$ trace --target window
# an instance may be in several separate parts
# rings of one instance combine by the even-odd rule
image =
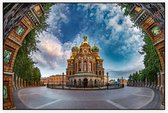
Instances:
[[[158,26],[154,26],[151,30],[152,34],[155,36],[159,34],[160,34],[161,31],[160,30]]]
[[[79,64],[79,70],[77,71],[81,71],[82,67],[82,63],[80,61]]]
[[[3,99],[6,100],[8,99],[8,93],[7,86],[5,84],[3,87]]]
[[[101,75],[101,71],[99,71],[99,75]]]
[[[5,50],[4,53],[4,61],[5,63],[9,63],[10,61],[10,60],[12,53],[11,51]]]
[[[22,34],[23,36],[24,31],[25,31],[23,27],[22,27],[20,24],[16,30],[17,35],[21,36]]]
[[[39,16],[41,13],[41,9],[39,5],[37,6],[35,6],[34,9],[35,13]]]
[[[90,61],[89,66],[89,70],[92,71],[92,63]]]
[[[87,64],[88,63],[84,62],[84,71],[87,71]]]

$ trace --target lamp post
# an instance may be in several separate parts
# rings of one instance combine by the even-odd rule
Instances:
[[[107,90],[108,88],[108,84],[109,86],[108,81],[108,72],[106,73],[107,75]]]
[[[62,89],[64,89],[64,71],[62,74]]]

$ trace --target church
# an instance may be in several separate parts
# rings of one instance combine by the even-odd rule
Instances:
[[[67,81],[66,85],[68,86],[75,87],[90,87],[88,88],[97,87],[101,87],[106,85],[108,79],[107,76],[104,75],[103,61],[104,60],[100,58],[99,53],[99,48],[94,44],[92,47],[90,46],[88,41],[87,40],[87,36],[85,36],[83,37],[83,41],[79,47],[78,48],[76,44],[73,48],[72,46],[72,54],[70,58],[71,59],[67,59],[66,78],[66,82]]]

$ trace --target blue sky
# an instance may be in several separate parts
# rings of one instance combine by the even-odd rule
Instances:
[[[95,43],[100,49],[99,55],[104,61],[104,67],[106,72],[109,72],[109,75],[113,78],[120,78],[122,77],[127,78],[129,74],[144,68],[143,62],[144,56],[140,55],[138,52],[142,47],[144,43],[141,31],[137,27],[133,27],[133,23],[131,21],[129,16],[124,16],[123,12],[117,4],[109,3],[111,4],[97,4],[57,4],[51,7],[51,11],[47,20],[46,21],[49,25],[48,30],[43,32],[38,35],[40,42],[38,46],[41,52],[33,53],[33,59],[38,63],[37,65],[40,69],[43,77],[48,76],[55,74],[60,74],[66,70],[66,59],[70,57],[71,53],[71,47],[77,43],[78,47],[83,40],[83,36],[86,35],[88,36],[88,39],[91,46]]]

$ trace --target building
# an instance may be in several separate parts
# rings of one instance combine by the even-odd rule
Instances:
[[[124,84],[126,86],[128,82],[128,80],[124,79],[120,79],[120,84]]]
[[[89,42],[87,40],[87,36],[84,36],[83,39],[84,39],[79,48],[75,45],[76,46],[72,47],[72,56],[67,61],[66,77],[67,81],[67,86],[78,87],[95,87],[104,86],[107,82],[108,79],[104,79],[107,78],[104,74],[103,61],[103,59],[101,59],[98,53],[99,53],[99,48],[94,44],[95,45],[91,47],[89,44]]]
[[[40,79],[40,83],[42,86],[46,86],[48,83],[48,78],[47,77],[43,77]]]
[[[62,75],[51,75],[53,76],[49,76],[47,79],[48,83],[48,85],[61,86],[63,84],[65,87],[66,83],[66,77]]]

